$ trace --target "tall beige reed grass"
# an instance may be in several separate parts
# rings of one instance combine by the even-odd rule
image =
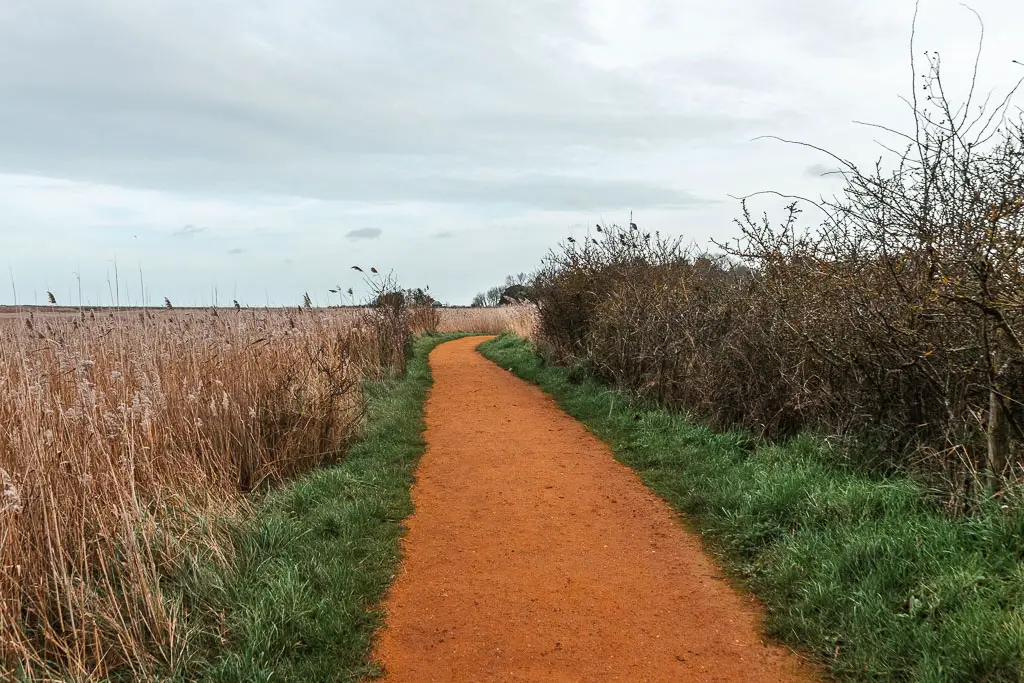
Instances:
[[[452,308],[441,309],[438,331],[444,333],[460,331],[478,332],[482,334],[498,334],[509,332],[525,338],[531,338],[535,335],[538,318],[536,305],[530,303],[518,304],[496,307]]]
[[[160,677],[181,669],[189,655],[192,623],[166,582],[204,560],[230,563],[231,551],[217,522],[246,510],[247,494],[340,458],[357,434],[363,406],[362,380],[401,371],[410,333],[456,330],[530,333],[533,314],[515,307],[485,311],[403,308],[398,314],[383,306],[372,309],[323,309],[186,311],[174,310],[0,314],[0,678],[95,680],[126,672],[136,678]]]
[[[122,668],[140,677],[176,669],[189,641],[181,609],[161,589],[160,579],[200,552],[221,552],[210,519],[240,504],[245,493],[337,459],[355,434],[362,411],[362,376],[380,365],[374,329],[359,325],[353,313],[234,311],[218,314],[169,311],[106,314],[10,316],[0,320],[0,468],[4,488],[0,511],[0,678],[20,671],[32,678],[60,673],[78,679],[101,677]]]

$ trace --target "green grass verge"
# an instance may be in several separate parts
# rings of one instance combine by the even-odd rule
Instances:
[[[836,463],[823,443],[807,435],[783,444],[757,446],[740,433],[715,433],[665,409],[641,402],[586,377],[584,373],[545,364],[526,341],[507,335],[481,345],[484,356],[541,387],[611,446],[617,458],[637,471],[647,485],[691,519],[725,569],[765,604],[767,633],[823,662],[836,678],[852,680],[963,681],[1024,681],[1024,513],[994,506],[968,518],[954,519],[942,515],[909,478],[871,478]]]
[[[190,680],[237,681],[351,681],[377,674],[368,658],[373,636],[382,619],[376,607],[394,575],[400,555],[401,521],[413,511],[409,494],[415,467],[423,451],[423,410],[431,379],[426,357],[432,348],[461,334],[418,338],[405,376],[394,380],[367,383],[368,415],[364,436],[339,465],[316,471],[276,491],[260,502],[252,518],[230,532],[236,558],[228,568],[199,570],[186,584],[192,610],[218,622],[205,625],[200,651],[192,654],[180,677]]]

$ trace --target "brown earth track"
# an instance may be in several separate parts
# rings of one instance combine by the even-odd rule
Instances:
[[[736,593],[667,505],[645,487],[631,470],[614,460],[609,448],[561,410],[547,395],[480,356],[474,348],[486,338],[461,339],[438,346],[429,357],[435,382],[426,407],[427,448],[412,492],[416,511],[408,520],[402,569],[385,602],[386,620],[374,656],[385,667],[388,681],[808,681],[816,676],[789,651],[761,640],[755,604]]]

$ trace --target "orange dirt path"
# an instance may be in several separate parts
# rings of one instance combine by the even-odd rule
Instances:
[[[384,604],[386,621],[375,650],[375,659],[385,667],[387,681],[700,681],[773,682],[814,680],[813,673],[787,650],[763,643],[753,602],[736,594],[668,506],[643,485],[632,470],[614,460],[609,448],[556,406],[550,397],[479,355],[474,348],[486,338],[475,337],[444,343],[429,356],[435,382],[426,407],[427,444],[412,492],[416,512],[407,520],[403,566]]]

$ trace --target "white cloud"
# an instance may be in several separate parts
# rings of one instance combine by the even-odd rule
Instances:
[[[208,232],[208,228],[199,227],[189,224],[172,233],[174,236],[184,238],[190,238]]]
[[[854,118],[904,127],[907,112],[897,96],[911,87],[907,58],[912,1],[724,0],[683,4],[660,0],[530,0],[509,4],[449,0],[378,3],[311,0],[256,4],[232,0],[5,0],[0,6],[0,255],[11,262],[22,291],[64,290],[78,271],[101,299],[112,262],[141,269],[148,288],[182,302],[231,288],[242,299],[291,303],[303,293],[337,285],[339,257],[387,265],[411,285],[430,284],[442,299],[467,301],[475,291],[534,265],[547,248],[578,225],[629,217],[664,232],[683,232],[700,242],[730,234],[737,205],[728,197],[770,188],[811,195],[830,185],[808,169],[830,169],[829,160],[812,151],[754,138],[765,133],[807,140],[868,164],[881,152],[872,130],[852,125]],[[952,87],[963,92],[973,55],[973,17],[955,0],[923,0],[917,49],[943,49]],[[1024,21],[1024,6],[1009,0],[978,0],[971,4],[989,21],[980,92],[1021,75],[1018,28]]]
[[[376,228],[362,228],[350,231],[345,235],[350,239],[368,239],[372,240],[377,239],[381,236],[383,230]]]

